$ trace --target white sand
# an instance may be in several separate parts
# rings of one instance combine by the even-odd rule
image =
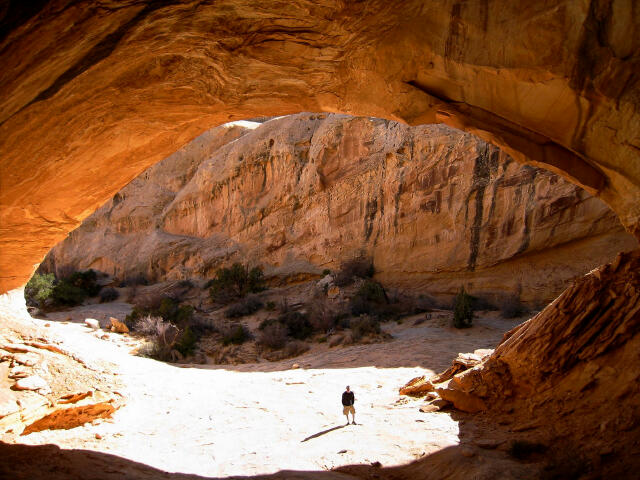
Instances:
[[[329,349],[323,344],[301,357],[283,362],[221,367],[179,367],[129,355],[130,347],[119,341],[98,340],[84,325],[52,322],[49,328],[68,348],[97,363],[112,362],[114,367],[105,367],[105,375],[117,372],[126,387],[127,404],[114,415],[113,421],[62,431],[44,431],[21,437],[20,442],[28,444],[54,443],[63,448],[78,448],[107,452],[171,472],[182,472],[209,476],[252,475],[288,469],[316,471],[346,464],[379,462],[384,466],[400,465],[458,442],[458,425],[447,412],[425,414],[418,411],[422,401],[398,396],[398,388],[413,377],[443,370],[459,352],[495,346],[504,332],[519,322],[502,320],[490,314],[476,320],[473,329],[457,330],[444,326],[445,321],[431,320],[413,328],[413,319],[407,319],[402,325],[386,324],[383,328],[396,337],[392,342]],[[339,397],[348,383],[356,393],[357,425],[346,426]],[[301,369],[289,369],[294,362],[300,364]]]

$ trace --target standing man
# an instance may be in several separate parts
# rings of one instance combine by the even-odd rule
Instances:
[[[349,425],[349,418],[348,414],[351,413],[352,415],[352,422],[354,426],[356,424],[355,419],[355,410],[354,406],[355,398],[354,393],[351,391],[349,386],[346,386],[346,391],[342,395],[343,414],[347,417],[347,425]]]

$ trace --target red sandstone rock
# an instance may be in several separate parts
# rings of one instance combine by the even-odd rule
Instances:
[[[399,389],[399,393],[402,395],[421,397],[434,390],[434,387],[431,382],[427,380],[425,376],[421,376],[412,379],[405,385]]]

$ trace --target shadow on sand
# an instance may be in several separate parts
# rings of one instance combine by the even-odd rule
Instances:
[[[451,413],[460,424],[460,444],[446,448],[422,457],[406,465],[386,467],[373,459],[371,465],[349,465],[330,470],[306,471],[282,471],[267,475],[223,477],[250,480],[300,479],[341,480],[365,479],[396,480],[406,479],[421,480],[462,479],[466,478],[483,479],[540,479],[542,465],[538,459],[517,460],[509,456],[506,446],[496,446],[495,438],[501,436],[506,440],[504,433],[496,430],[493,422],[478,424],[475,417]],[[62,449],[54,445],[31,446],[19,444],[8,444],[0,442],[0,478],[18,480],[109,480],[124,479],[185,480],[212,480],[220,477],[205,477],[193,474],[166,472],[145,464],[107,453],[75,449]],[[302,443],[340,429],[347,425],[339,425],[309,436]],[[489,439],[493,441],[489,448],[478,446]],[[366,447],[366,438],[362,438],[362,445]]]

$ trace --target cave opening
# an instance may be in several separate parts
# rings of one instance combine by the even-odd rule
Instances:
[[[57,322],[30,323],[25,314],[22,288],[51,248],[107,201],[116,215],[131,199],[116,193],[145,170],[213,126],[240,119],[314,111],[371,116],[402,125],[445,124],[489,142],[527,168],[516,180],[504,161],[495,169],[495,147],[483,147],[453,190],[437,188],[455,171],[436,168],[412,178],[416,204],[380,179],[383,174],[409,172],[415,149],[403,144],[386,152],[364,182],[356,182],[363,162],[337,166],[331,151],[323,157],[329,167],[312,176],[305,158],[277,178],[321,192],[331,189],[341,168],[350,169],[353,195],[344,202],[322,202],[328,219],[357,220],[356,234],[339,239],[373,248],[373,279],[361,278],[363,298],[353,307],[370,310],[373,297],[391,303],[384,285],[433,286],[433,301],[448,302],[460,286],[494,304],[517,297],[532,310],[556,295],[534,286],[559,274],[572,276],[611,249],[630,250],[577,278],[541,312],[506,332],[492,354],[454,375],[435,390],[456,410],[446,417],[434,411],[421,414],[454,422],[442,426],[443,438],[455,441],[433,453],[414,427],[399,448],[376,451],[378,459],[352,449],[358,437],[332,455],[344,466],[335,472],[331,462],[300,466],[290,452],[306,451],[311,459],[318,444],[356,429],[331,431],[318,419],[318,428],[295,430],[301,444],[292,445],[273,463],[296,469],[274,473],[275,477],[398,478],[470,477],[565,478],[629,477],[638,469],[640,424],[638,350],[640,318],[640,263],[636,240],[612,240],[620,228],[606,208],[597,222],[576,220],[599,209],[584,192],[554,196],[555,185],[539,167],[555,172],[609,206],[627,231],[639,238],[640,174],[638,156],[638,9],[630,2],[401,2],[269,2],[253,7],[234,0],[215,2],[108,2],[52,0],[25,6],[13,0],[0,10],[0,58],[4,67],[0,80],[0,335],[0,425],[29,422],[31,439],[64,438],[66,430],[36,430],[93,418],[82,435],[95,435],[89,450],[15,444],[15,430],[1,442],[0,474],[14,478],[76,478],[96,471],[96,477],[185,477],[157,470],[187,471],[197,465],[205,476],[228,474],[210,465],[229,465],[233,445],[220,437],[214,447],[159,405],[144,411],[145,386],[165,395],[173,387],[145,384],[135,366],[121,378],[150,429],[138,429],[135,438],[113,432],[108,441],[92,427],[112,428],[105,418],[126,400],[116,374],[91,359],[131,347],[107,341],[96,318],[98,338],[72,322],[62,325],[77,337],[66,352],[47,335]],[[303,415],[326,385],[300,377],[320,373],[303,365],[286,374],[261,371],[259,376],[226,377],[216,370],[222,393],[211,405],[204,387],[193,405],[196,413],[247,410],[269,417],[264,429],[239,426],[236,445],[258,436],[267,448],[291,433],[274,413],[278,398],[264,411],[248,397],[266,381],[282,384],[290,415]],[[252,232],[269,246],[233,273],[246,286],[254,265],[276,258],[280,266],[300,258],[277,258],[293,232],[310,244],[319,238],[320,222],[308,222],[266,237],[258,227]],[[173,247],[189,249],[187,237],[201,237],[213,225],[191,213],[198,198],[186,199],[163,223]],[[177,258],[152,257],[128,277],[104,257],[95,257],[95,269],[122,275],[118,282],[136,283],[142,275],[188,282]],[[402,402],[388,409],[393,388],[382,385],[386,406],[370,402],[379,422],[381,435],[389,440],[414,419]],[[280,148],[277,136],[265,137],[262,174],[235,190],[257,195],[270,181],[269,150]],[[220,221],[258,226],[274,213],[251,205]],[[176,368],[190,388],[171,398],[178,409],[211,372]],[[446,284],[421,269],[421,262],[441,260],[439,274],[452,258],[460,267]],[[119,217],[119,236],[156,225],[144,225],[145,212],[133,211]],[[290,283],[342,269],[342,263],[315,270],[297,262],[298,276],[273,270]],[[282,199],[281,212],[302,213],[313,204],[293,191]],[[459,249],[447,250],[458,238],[445,224],[450,211],[468,236]],[[207,192],[214,203],[234,194],[218,177]],[[426,225],[412,233],[401,213],[408,203]],[[475,328],[456,331],[441,343],[451,345],[490,325],[479,320]],[[429,329],[438,312],[423,312],[424,323],[396,324],[397,330]],[[239,462],[250,464],[256,474],[268,464],[248,447]],[[340,361],[368,369],[364,344]],[[375,377],[389,374],[383,367],[359,387],[362,394],[376,397]],[[190,265],[202,269],[201,278],[217,275],[218,264],[205,265],[193,254]],[[545,244],[571,234],[583,240],[552,244],[556,257],[549,264]],[[408,276],[387,252],[412,252],[403,261],[411,266]],[[67,288],[67,298],[92,279],[77,275]],[[142,424],[134,408],[118,409],[131,425]],[[384,244],[385,233],[399,231],[405,244]],[[362,144],[347,141],[340,150],[361,156]],[[511,256],[518,261],[503,270],[491,257]],[[442,220],[437,234],[427,235],[428,218]],[[164,304],[167,314],[189,316],[179,305]],[[221,236],[217,248],[231,253],[236,246]],[[188,438],[194,447],[190,452],[178,448],[179,438]],[[277,310],[294,310],[292,303],[271,301]],[[286,318],[303,331],[306,327],[298,314]],[[402,351],[434,358],[415,345]],[[551,202],[538,212],[533,201],[543,197]],[[146,447],[148,437],[158,437],[160,448]],[[416,367],[388,360],[391,369]],[[140,456],[139,461],[126,459],[123,450]],[[345,383],[340,363],[335,382]],[[230,342],[247,332],[229,332]],[[362,247],[344,253],[355,259]],[[42,463],[26,460],[39,453]],[[278,318],[270,330],[283,329]]]

